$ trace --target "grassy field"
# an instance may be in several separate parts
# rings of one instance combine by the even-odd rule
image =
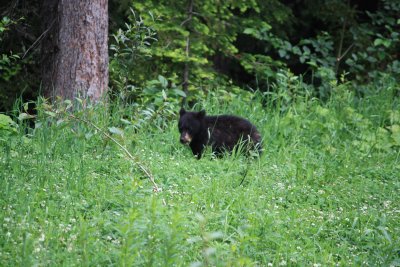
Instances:
[[[154,192],[152,184],[133,161],[113,142],[84,122],[53,113],[46,106],[39,113],[35,130],[20,122],[18,127],[3,127],[0,151],[0,266],[264,266],[400,266],[400,105],[393,85],[385,84],[376,95],[357,99],[341,87],[326,103],[310,98],[290,99],[277,95],[274,101],[246,95],[210,97],[200,104],[211,114],[228,113],[249,118],[259,128],[264,140],[264,152],[259,159],[249,160],[238,154],[216,159],[209,153],[199,161],[192,156],[190,149],[180,144],[176,118],[159,116],[144,119],[143,114],[127,107],[96,107],[76,112],[75,116],[88,120],[105,129],[136,157],[136,161],[150,170],[162,192]]]

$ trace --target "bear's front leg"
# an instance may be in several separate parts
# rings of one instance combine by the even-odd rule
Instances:
[[[201,158],[203,149],[203,146],[201,145],[191,143],[190,146],[191,149],[193,154],[195,155],[198,160]]]

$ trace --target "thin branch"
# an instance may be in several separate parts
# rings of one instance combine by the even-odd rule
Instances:
[[[352,43],[341,56],[337,58],[337,61],[341,61],[351,49],[351,48],[356,44]]]
[[[351,44],[342,55],[342,52],[344,39],[344,35],[346,27],[346,21],[343,22],[343,27],[342,27],[340,40],[338,53],[336,59],[335,70],[335,74],[337,75],[339,70],[339,66],[342,59],[344,58],[354,45],[354,43]]]
[[[346,20],[344,20],[341,32],[340,42],[339,44],[339,48],[337,56],[337,58],[335,66],[335,74],[337,75],[339,68],[340,61],[342,49],[343,47],[344,35],[346,24]]]
[[[55,18],[51,23],[49,27],[41,34],[31,46],[27,49],[22,57],[22,59],[24,59],[28,52],[38,44],[44,37],[47,33],[53,26],[56,20]]]
[[[151,173],[142,165],[138,163],[134,156],[121,144],[115,139],[99,127],[92,122],[81,118],[79,118],[71,114],[68,114],[69,117],[76,120],[81,121],[93,127],[109,139],[120,147],[125,153],[140,169],[147,177],[153,185],[153,191],[157,193],[162,191],[155,182],[153,177]],[[166,203],[164,199],[162,199],[164,205],[166,205]]]
[[[188,60],[189,61],[190,43],[190,38],[188,35],[186,42],[186,61],[184,67],[183,87],[183,90],[186,96],[183,99],[183,104],[185,104],[187,95],[188,94],[189,80],[189,71],[190,73],[189,64]]]
[[[186,41],[186,46],[185,50],[186,54],[186,59],[184,67],[183,84],[183,90],[186,96],[184,97],[182,101],[183,106],[186,102],[186,97],[188,93],[189,81],[189,75],[190,69],[189,65],[190,47],[190,29]],[[188,13],[188,18],[184,20],[181,24],[181,26],[191,21],[193,16],[193,10],[194,0],[190,0],[190,1],[187,13]]]
[[[180,25],[181,26],[183,26],[192,19],[192,14],[194,13],[191,12],[190,16],[183,21]]]

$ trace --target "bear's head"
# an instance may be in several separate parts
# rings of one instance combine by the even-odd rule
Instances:
[[[194,138],[195,139],[203,130],[204,132],[204,123],[205,111],[203,110],[199,112],[189,112],[182,108],[180,111],[180,116],[178,126],[180,134],[180,142],[184,144],[190,144]]]

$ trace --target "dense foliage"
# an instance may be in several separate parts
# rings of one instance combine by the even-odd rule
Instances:
[[[187,95],[189,102],[194,103],[205,96],[208,90],[219,88],[229,91],[238,86],[248,90],[273,91],[273,84],[279,80],[278,74],[283,69],[288,69],[297,75],[302,75],[304,81],[311,85],[313,94],[324,100],[331,92],[325,82],[343,75],[354,83],[354,90],[361,95],[365,93],[365,85],[388,73],[393,79],[399,80],[400,22],[400,4],[395,0],[383,0],[376,2],[334,0],[330,1],[280,1],[276,0],[260,1],[169,1],[144,1],[110,0],[110,86],[113,94],[130,101],[147,103],[160,100],[163,91],[167,96],[182,97]],[[1,41],[0,54],[19,56],[20,59],[2,65],[0,83],[2,100],[0,110],[10,109],[14,99],[22,95],[24,99],[32,99],[40,92],[39,53],[41,34],[47,29],[40,29],[40,1],[26,1],[13,1],[13,5],[4,5],[0,10],[14,22]]]
[[[20,73],[20,66],[15,61],[20,57],[10,52],[8,53],[0,51],[0,82],[4,82],[7,83],[15,76]],[[14,22],[7,17],[3,17],[0,21],[0,44],[2,43],[4,36],[7,32],[9,28]],[[15,101],[15,98],[4,90],[0,90],[0,97],[1,101],[0,106],[7,106],[6,102],[9,103]]]

